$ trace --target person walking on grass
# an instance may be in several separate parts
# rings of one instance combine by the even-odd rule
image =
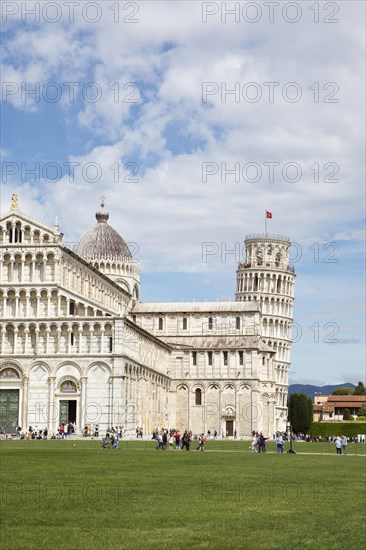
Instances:
[[[342,442],[340,437],[338,435],[335,440],[336,451],[336,455],[337,454],[341,455],[342,453]]]
[[[284,444],[282,434],[279,432],[277,432],[275,440],[277,453],[283,453],[283,448]]]
[[[205,437],[203,433],[199,436],[199,444],[197,448],[197,451],[204,451],[204,449]]]
[[[347,447],[348,441],[347,436],[343,435],[341,437],[341,442],[343,450],[344,455],[347,455]]]
[[[156,450],[163,450],[163,438],[161,434],[160,433],[156,436],[158,443],[157,447],[156,445]]]
[[[187,431],[185,431],[182,438],[182,445],[181,447],[183,451],[184,446],[188,452],[190,449],[190,443],[191,441],[189,435]]]

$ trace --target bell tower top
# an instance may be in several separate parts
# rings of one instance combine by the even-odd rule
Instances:
[[[277,269],[287,270],[289,267],[289,258],[291,242],[287,236],[264,233],[266,234],[259,234],[247,235],[244,242],[245,244],[246,254],[245,267]]]

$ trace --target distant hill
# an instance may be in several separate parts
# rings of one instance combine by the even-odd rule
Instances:
[[[314,398],[315,393],[320,393],[323,395],[330,395],[332,392],[334,390],[341,387],[355,388],[356,386],[350,383],[344,383],[336,385],[329,385],[321,386],[298,384],[293,384],[289,386],[289,396],[294,393],[304,393],[308,395],[308,397]]]

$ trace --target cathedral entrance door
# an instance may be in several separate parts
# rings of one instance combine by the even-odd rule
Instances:
[[[230,437],[231,436],[233,436],[233,429],[234,421],[232,420],[226,420],[226,435]]]
[[[0,425],[5,433],[15,433],[16,429],[18,425],[19,401],[19,389],[5,389],[0,391]]]
[[[75,400],[60,400],[60,415],[59,424],[63,423],[64,424],[69,422],[76,423],[76,415],[77,401]]]

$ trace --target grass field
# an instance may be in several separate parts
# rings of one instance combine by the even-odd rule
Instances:
[[[114,549],[241,549],[285,549],[295,547],[310,549],[362,549],[365,541],[366,451],[364,443],[348,445],[348,456],[337,456],[333,444],[294,443],[298,455],[277,455],[271,442],[267,454],[255,454],[250,451],[248,442],[222,441],[208,441],[205,453],[196,452],[194,444],[190,452],[156,452],[154,442],[143,441],[122,442],[119,451],[102,450],[98,441],[2,441],[0,450],[1,482],[1,549],[6,550],[99,550],[103,547]]]

